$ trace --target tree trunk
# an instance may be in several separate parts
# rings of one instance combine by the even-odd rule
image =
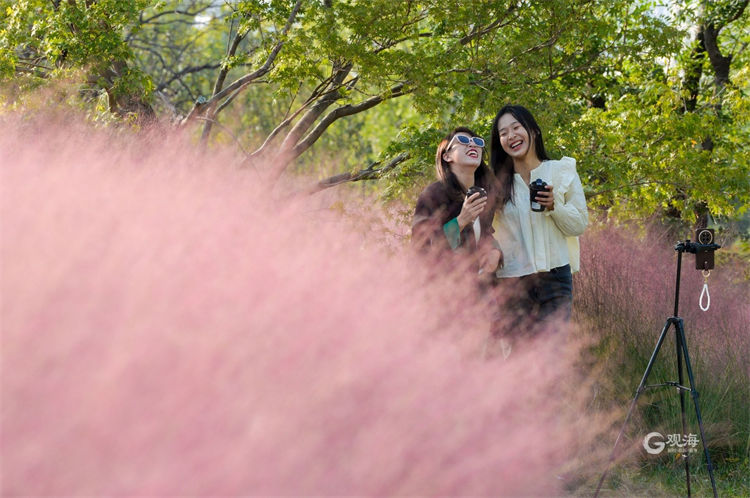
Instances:
[[[142,94],[136,90],[128,93],[118,93],[113,90],[117,78],[125,74],[129,69],[128,64],[124,61],[115,61],[112,65],[105,69],[99,74],[92,74],[90,80],[101,87],[104,82],[104,88],[108,96],[109,108],[111,112],[121,117],[125,117],[131,115],[136,115],[138,123],[151,122],[156,118],[156,114],[152,107]]]
[[[685,112],[694,112],[697,105],[697,100],[700,93],[700,82],[703,72],[703,63],[706,55],[706,51],[703,28],[700,27],[694,39],[689,61],[684,73],[683,86],[688,91],[688,95],[684,108]]]

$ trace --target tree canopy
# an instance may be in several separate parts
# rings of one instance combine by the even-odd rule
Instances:
[[[139,120],[162,119],[193,133],[205,144],[232,141],[244,149],[248,161],[269,166],[276,177],[292,168],[324,176],[317,189],[350,181],[379,179],[375,188],[388,197],[411,196],[432,178],[432,160],[438,139],[452,126],[467,125],[487,136],[494,113],[505,103],[522,103],[536,114],[552,154],[576,156],[590,204],[614,216],[630,217],[659,212],[692,220],[709,214],[730,216],[744,211],[750,203],[748,41],[747,1],[672,1],[667,9],[646,1],[606,0],[403,0],[268,0],[262,1],[150,0],[0,0],[6,19],[0,28],[0,71],[16,102],[31,89],[74,73],[83,102],[107,102],[106,111],[116,117]],[[327,151],[336,151],[336,165],[322,167]]]

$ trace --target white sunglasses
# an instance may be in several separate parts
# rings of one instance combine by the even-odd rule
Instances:
[[[454,141],[458,141],[461,145],[468,145],[473,144],[481,148],[485,147],[485,141],[480,137],[472,137],[470,138],[464,135],[455,135],[448,144],[445,150],[449,150]]]

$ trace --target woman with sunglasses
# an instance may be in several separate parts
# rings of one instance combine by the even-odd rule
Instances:
[[[413,243],[425,250],[436,249],[443,255],[443,250],[471,256],[470,263],[482,279],[494,279],[493,272],[498,268],[502,255],[492,236],[492,223],[494,199],[491,190],[491,174],[483,159],[485,141],[468,128],[459,127],[444,137],[437,148],[435,166],[439,180],[428,186],[419,196],[415,210],[412,227]],[[470,193],[473,187],[481,187],[481,191]]]
[[[588,223],[587,206],[580,179],[577,173],[575,159],[568,157],[552,161],[545,151],[541,129],[530,112],[522,106],[506,105],[497,113],[492,125],[490,165],[497,179],[498,209],[495,219],[496,237],[505,257],[504,265],[496,271],[496,276],[506,281],[515,280],[520,286],[517,300],[511,308],[520,310],[523,315],[542,322],[553,317],[561,317],[566,321],[570,319],[572,300],[572,273],[579,270],[578,236],[583,233]],[[547,183],[546,189],[535,196],[538,203],[532,211],[529,184],[539,178]]]

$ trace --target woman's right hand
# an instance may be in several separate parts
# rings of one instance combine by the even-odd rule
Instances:
[[[485,253],[480,261],[480,267],[484,273],[494,274],[498,269],[502,267],[503,260],[503,256],[502,251],[498,248],[494,247],[485,252]]]
[[[465,198],[461,211],[458,216],[457,219],[459,225],[459,229],[462,230],[467,226],[473,223],[476,218],[480,215],[486,206],[488,200],[487,196],[482,196],[478,191],[470,196]]]

